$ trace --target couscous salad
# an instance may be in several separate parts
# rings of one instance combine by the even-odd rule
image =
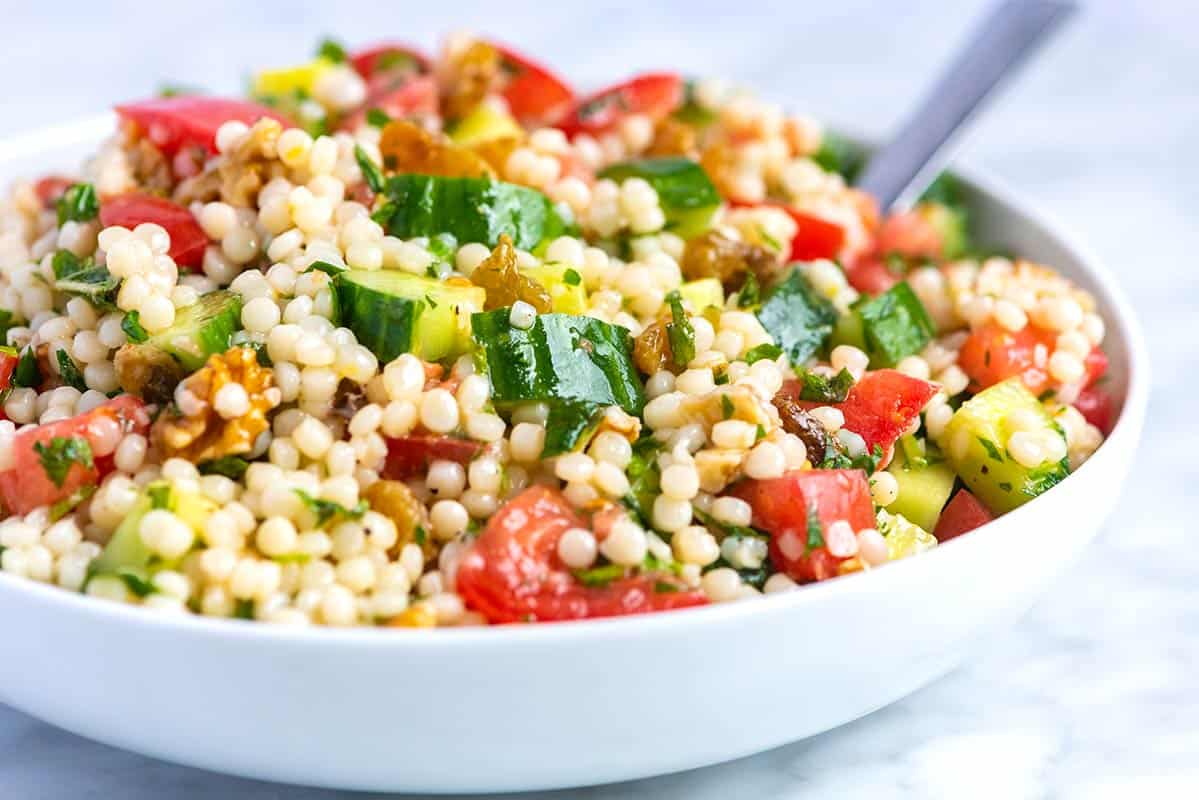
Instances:
[[[120,125],[78,172],[32,176],[0,200],[0,504],[0,565],[4,573],[158,611],[296,624],[426,627],[565,620],[658,611],[747,598],[884,566],[967,532],[1051,489],[1099,447],[1114,411],[1102,384],[1104,323],[1091,296],[1047,266],[977,248],[957,185],[943,177],[913,210],[887,217],[851,183],[861,155],[847,142],[733,85],[658,71],[631,76],[595,93],[580,92],[542,64],[488,38],[456,35],[433,57],[396,43],[353,51],[326,40],[312,61],[257,72],[244,99],[178,89],[116,107]]]

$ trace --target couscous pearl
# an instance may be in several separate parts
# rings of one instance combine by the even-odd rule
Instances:
[[[780,477],[786,469],[786,460],[782,449],[770,441],[762,441],[753,448],[746,457],[743,467],[746,475],[751,478],[758,479],[767,479]]]
[[[617,522],[607,536],[600,545],[600,552],[613,563],[629,566],[638,566],[644,561],[647,551],[647,543],[645,531],[632,521],[626,519]]]
[[[870,488],[873,501],[877,506],[886,507],[894,503],[898,496],[899,488],[897,480],[890,472],[880,471],[873,474],[870,479]]]
[[[441,498],[457,498],[462,494],[466,483],[466,474],[463,466],[453,461],[437,460],[430,464],[426,477],[426,485],[430,492]]]
[[[455,500],[438,500],[430,510],[430,522],[433,528],[433,532],[440,541],[449,541],[466,529],[469,522],[469,514],[463,505]]]
[[[828,406],[822,406],[810,410],[808,413],[830,433],[834,433],[839,430],[844,424],[844,417],[842,412],[838,409]]]
[[[579,528],[571,528],[564,532],[557,543],[557,555],[567,567],[574,569],[587,569],[595,562],[597,555],[597,545],[595,537],[590,530]]]
[[[740,577],[735,570],[727,567],[721,567],[705,573],[701,581],[702,589],[712,602],[727,602],[741,598],[742,581]]]
[[[420,418],[423,425],[435,433],[448,433],[452,431],[458,426],[459,418],[459,409],[454,396],[444,389],[437,388],[425,393],[421,399],[420,408]]]
[[[888,561],[888,550],[886,540],[880,532],[872,527],[860,531],[856,534],[857,542],[857,557],[865,564],[869,566],[878,566]]]
[[[654,526],[663,531],[672,532],[680,530],[689,524],[692,518],[692,507],[688,500],[673,499],[665,495],[659,495],[654,501],[652,513]]]
[[[752,514],[752,509],[748,503],[738,498],[728,496],[724,496],[715,499],[712,504],[710,513],[718,521],[731,526],[745,527],[750,525]]]
[[[529,463],[534,462],[540,457],[544,444],[546,430],[543,426],[531,423],[523,422],[516,425],[511,432],[510,441],[510,450],[513,459],[520,462]]]
[[[672,547],[675,557],[680,561],[686,564],[695,564],[701,566],[706,566],[716,561],[720,555],[720,547],[715,538],[707,529],[701,526],[688,526],[676,532],[672,538]]]

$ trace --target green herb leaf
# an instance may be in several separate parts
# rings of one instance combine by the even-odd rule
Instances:
[[[81,260],[68,250],[58,250],[52,259],[52,266],[55,277],[53,288],[70,295],[82,297],[100,310],[117,310],[116,297],[120,281],[103,266],[97,266],[91,257]]]
[[[237,619],[250,620],[254,620],[254,601],[251,599],[238,599],[235,605],[233,617]]]
[[[81,392],[85,392],[88,388],[81,372],[78,367],[65,350],[59,349],[56,353],[57,362],[59,367],[59,374],[61,379],[65,385],[71,386]]]
[[[1003,464],[1005,459],[1003,454],[995,444],[990,440],[980,436],[978,440],[983,447],[987,452],[989,458]]]
[[[377,128],[381,128],[387,125],[392,119],[386,112],[378,107],[369,109],[366,113],[366,120],[369,125]]]
[[[11,311],[0,308],[0,346],[6,345],[7,341],[7,334],[10,329],[18,325],[17,316]]]
[[[192,96],[204,94],[204,90],[191,86],[180,84],[173,84],[167,83],[160,85],[157,92],[158,96],[164,98],[184,96]]]
[[[197,467],[201,475],[221,475],[236,481],[241,479],[248,468],[249,462],[239,456],[225,456],[202,462]]]
[[[630,490],[623,500],[623,504],[633,512],[644,526],[648,526],[652,518],[652,506],[660,488],[660,471],[656,460],[661,446],[651,435],[646,435],[633,444],[633,454],[626,468],[626,474],[630,482]]]
[[[746,308],[756,306],[761,303],[761,289],[759,281],[756,275],[752,272],[748,272],[744,283],[738,292],[736,301],[738,308]]]
[[[51,522],[57,521],[73,511],[77,506],[93,494],[97,490],[95,485],[89,484],[80,487],[68,497],[58,501],[50,506],[49,517]]]
[[[765,244],[777,253],[782,252],[783,248],[782,243],[768,233],[764,226],[758,225],[757,232],[759,236]]]
[[[317,527],[322,526],[335,519],[357,519],[362,517],[369,508],[365,500],[361,501],[352,509],[347,509],[337,502],[319,498],[315,498],[302,489],[292,489],[300,497],[304,504],[317,518]]]
[[[580,284],[582,280],[581,276],[574,268],[569,268],[564,271],[563,280],[567,285],[576,286]]]
[[[370,158],[364,149],[359,145],[355,145],[355,159],[363,174],[364,179],[371,191],[377,194],[383,192],[385,185],[384,177],[380,169]]]
[[[140,598],[144,598],[156,592],[156,587],[147,579],[133,570],[124,568],[117,571],[116,575],[126,586],[129,591]]]
[[[819,516],[817,503],[813,502],[808,506],[807,517],[807,539],[806,543],[805,554],[817,549],[825,546],[825,542],[822,534],[822,523]]]
[[[76,183],[67,188],[57,202],[57,217],[59,228],[67,221],[85,222],[97,218],[99,211],[99,203],[94,186],[88,183]]]
[[[414,532],[414,540],[417,545],[422,547],[428,542],[428,534],[425,528],[420,525],[416,525]]]
[[[731,418],[735,411],[735,407],[728,393],[722,393],[721,398],[722,418],[726,420]]]
[[[149,335],[140,322],[140,314],[138,310],[133,310],[126,313],[122,320],[121,327],[127,338],[130,342],[137,343],[144,343],[149,339]]]
[[[685,311],[679,292],[675,290],[668,294],[666,299],[671,308],[672,322],[666,324],[666,330],[672,353],[674,363],[683,369],[696,356],[695,337],[694,329]]]
[[[626,567],[618,564],[608,564],[602,566],[581,570],[574,571],[575,578],[586,586],[593,587],[601,587],[606,586],[613,581],[625,577]]]
[[[45,474],[60,489],[64,484],[72,465],[78,464],[87,469],[94,468],[94,463],[92,449],[87,439],[80,437],[52,437],[48,443],[38,442],[33,443],[33,449],[38,455]]]
[[[319,260],[311,263],[305,272],[315,270],[322,272],[332,277],[336,276],[340,273],[348,271],[348,267],[334,264],[324,261]]]
[[[146,492],[151,504],[151,509],[160,509],[169,510],[172,506],[172,495],[171,486],[167,483],[156,483],[147,487]]]
[[[321,41],[317,51],[317,56],[327,59],[336,63],[344,63],[347,59],[347,53],[343,45],[331,38],[327,38]]]
[[[654,583],[654,593],[674,593],[680,591],[681,587],[677,584],[666,581],[659,580]]]
[[[782,349],[776,345],[767,343],[753,347],[747,352],[744,359],[749,364],[753,364],[760,360],[772,360],[776,359],[783,354]]]
[[[36,355],[31,344],[23,350],[14,371],[12,383],[15,387],[30,388],[36,388],[42,384],[41,372]]]
[[[830,379],[811,371],[805,371],[802,376],[801,400],[825,403],[843,403],[854,383],[854,378],[848,370],[843,368],[837,375]]]

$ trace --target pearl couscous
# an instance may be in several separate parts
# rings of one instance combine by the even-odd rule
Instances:
[[[952,180],[943,177],[912,211],[883,218],[851,181],[860,156],[818,125],[723,82],[649,72],[585,96],[543,67],[485,38],[457,36],[433,59],[396,44],[349,52],[327,41],[313,62],[258,73],[249,100],[180,93],[117,106],[121,126],[77,173],[17,184],[0,206],[0,386],[0,566],[5,573],[152,610],[295,624],[432,627],[609,616],[735,600],[873,568],[921,552],[1022,504],[1066,477],[1100,445],[1112,411],[1102,386],[1104,324],[1090,295],[1044,265],[986,253],[970,240],[969,215]]]

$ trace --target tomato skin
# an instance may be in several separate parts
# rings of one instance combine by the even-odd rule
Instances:
[[[8,389],[11,385],[12,377],[20,357],[7,352],[0,352],[0,391]]]
[[[293,127],[292,122],[273,109],[248,101],[192,95],[150,99],[116,106],[117,113],[124,119],[136,123],[162,152],[170,158],[184,148],[200,148],[210,154],[216,153],[216,133],[222,123],[231,120],[237,120],[249,125],[264,117],[275,119],[285,127]]]
[[[34,446],[38,442],[43,444],[56,437],[68,438],[78,436],[95,441],[90,425],[95,420],[105,418],[115,420],[124,431],[144,434],[149,429],[150,419],[142,401],[130,395],[122,395],[88,412],[69,419],[25,429],[15,435],[13,445],[14,467],[0,473],[0,497],[9,513],[24,514],[68,497],[82,486],[97,484],[113,466],[112,455],[94,458],[95,464],[90,470],[78,464],[71,466],[61,487],[56,485],[46,474]]]
[[[545,121],[557,119],[568,109],[574,100],[574,92],[570,86],[541,64],[524,56],[515,50],[496,43],[491,43],[509,67],[508,71],[512,76],[505,85],[502,93],[513,115],[519,120]]]
[[[846,270],[846,277],[851,286],[859,292],[872,296],[876,296],[887,291],[900,282],[901,278],[892,271],[882,259],[874,255],[865,255],[852,263]]]
[[[942,511],[933,533],[938,542],[942,543],[975,529],[993,520],[995,516],[970,492],[963,487],[951,498]]]
[[[42,178],[35,182],[33,188],[35,194],[44,209],[54,208],[58,200],[75,181],[61,176],[51,175]]]
[[[101,203],[100,218],[103,227],[119,226],[131,229],[142,223],[154,223],[164,228],[170,236],[170,249],[168,253],[178,266],[184,268],[199,268],[209,240],[200,225],[188,209],[167,199],[148,194],[132,193],[104,199]]]
[[[1084,366],[1086,371],[1085,386],[1091,386],[1106,374],[1108,368],[1109,362],[1108,358],[1103,350],[1098,346],[1094,346],[1084,360]]]
[[[385,478],[403,480],[424,475],[432,462],[436,460],[454,461],[465,466],[482,450],[482,443],[448,436],[417,434],[386,439],[388,451],[382,473]]]
[[[438,93],[436,81],[432,76],[422,75],[410,79],[396,88],[389,89],[377,94],[368,95],[368,99],[362,107],[345,118],[338,127],[343,130],[353,131],[362,125],[369,110],[378,108],[394,119],[402,119],[414,116],[431,116],[437,113],[438,103]]]
[[[942,233],[917,209],[889,215],[882,220],[875,241],[875,252],[882,256],[894,254],[910,259],[939,259],[943,256],[944,245]]]
[[[818,259],[835,259],[846,244],[846,234],[844,228],[838,224],[788,206],[779,206],[798,224],[798,230],[791,242],[790,260],[808,261]]]
[[[461,558],[456,577],[456,588],[469,608],[477,610],[493,623],[570,620],[645,613],[705,604],[707,600],[701,592],[687,589],[668,576],[640,575],[617,580],[604,587],[589,587],[579,583],[557,557],[557,540],[570,528],[587,526],[559,492],[543,486],[532,486],[504,504]],[[679,591],[661,592],[654,590],[660,581],[677,587]]]
[[[1100,430],[1105,436],[1110,433],[1114,412],[1112,396],[1101,388],[1095,387],[1089,387],[1082,390],[1072,405],[1082,414],[1086,421]]]
[[[771,533],[770,552],[773,564],[794,580],[807,583],[834,577],[844,559],[834,555],[824,547],[807,549],[808,511],[814,508],[824,531],[833,522],[845,520],[855,532],[876,526],[875,515],[866,474],[860,470],[807,470],[791,470],[777,479],[746,480],[736,485],[730,493],[749,503],[753,511],[752,525]]]
[[[368,80],[375,75],[378,59],[382,56],[393,53],[408,56],[417,67],[419,72],[426,73],[430,70],[430,63],[428,58],[418,49],[402,43],[394,42],[387,42],[374,45],[361,49],[349,55],[348,59],[351,65],[364,80]]]
[[[578,100],[558,125],[569,137],[582,133],[594,134],[604,132],[632,114],[645,114],[655,119],[659,119],[673,112],[683,104],[685,92],[685,82],[678,73],[658,72],[639,75],[627,81],[609,87]]]
[[[1048,356],[1052,351],[1055,341],[1054,335],[1029,325],[1014,333],[993,322],[989,322],[972,332],[960,349],[958,364],[972,380],[972,391],[978,391],[1018,375],[1033,394],[1039,395],[1051,385],[1047,369]]]
[[[794,399],[803,407],[809,409],[827,405],[838,408],[844,416],[844,428],[862,436],[869,451],[877,445],[887,452],[907,429],[937,391],[937,387],[932,383],[911,377],[891,368],[868,372],[852,387],[842,403],[828,404],[798,400],[802,384],[797,380],[786,381],[778,394]]]

